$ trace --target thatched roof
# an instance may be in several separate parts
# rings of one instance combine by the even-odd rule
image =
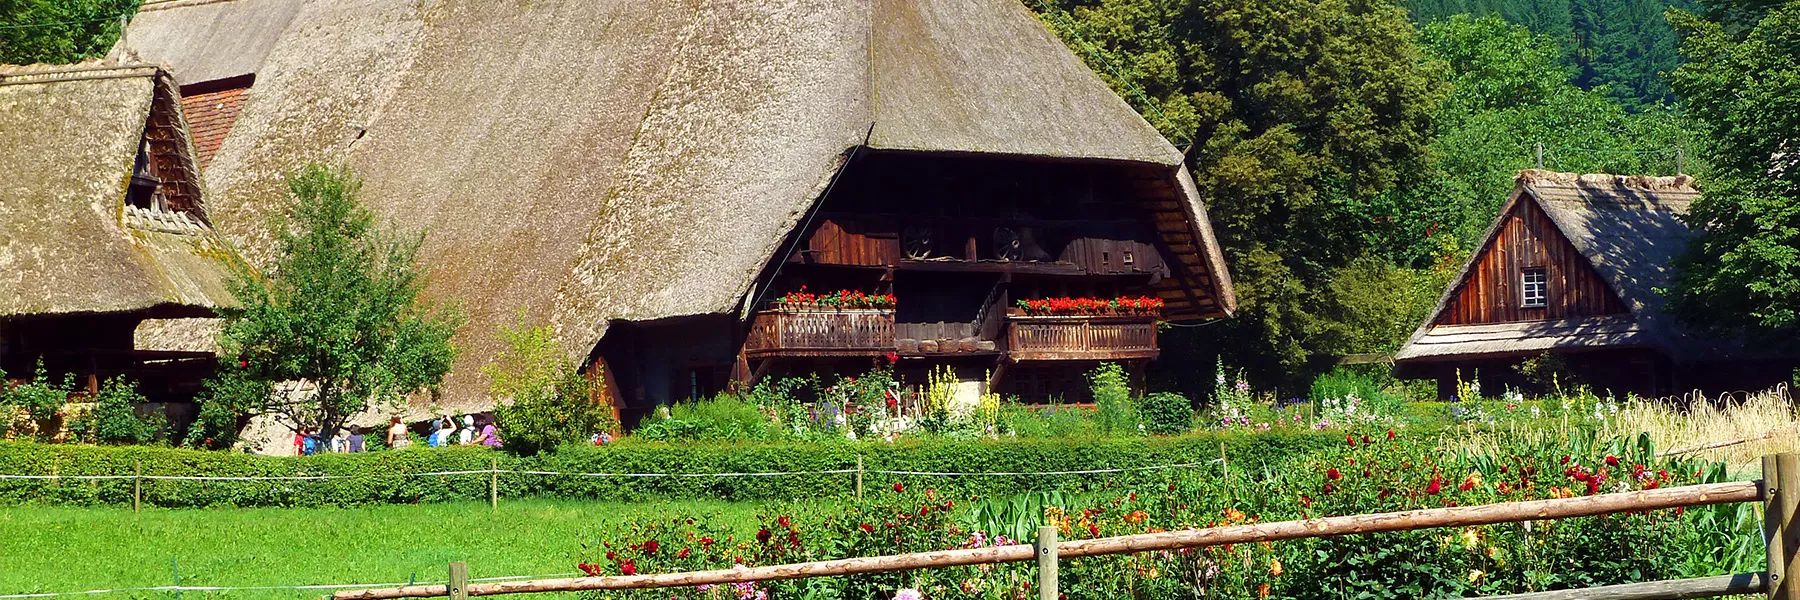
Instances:
[[[145,62],[169,65],[181,86],[256,74],[262,62],[300,8],[303,0],[145,0],[130,25],[125,45]]]
[[[1664,309],[1664,300],[1655,288],[1668,286],[1677,255],[1684,251],[1693,232],[1679,219],[1700,194],[1690,176],[1658,177],[1560,173],[1529,169],[1519,174],[1517,184],[1481,248],[1485,248],[1497,237],[1500,225],[1518,202],[1534,202],[1625,305],[1631,314],[1546,321],[1469,325],[1434,325],[1469,278],[1481,252],[1474,253],[1425,322],[1394,358],[1398,362],[1522,354],[1554,349],[1636,346],[1655,348],[1678,360],[1713,347],[1687,332]]]
[[[78,313],[111,313],[155,310],[163,314],[210,314],[210,309],[232,301],[223,284],[232,253],[211,231],[203,211],[174,213],[139,211],[125,206],[126,191],[152,111],[172,111],[179,130],[179,109],[171,77],[154,66],[89,64],[70,66],[0,67],[0,246],[0,317]],[[191,165],[191,143],[180,137],[174,146],[187,150],[189,181],[169,182],[199,190],[198,170]]]
[[[281,193],[281,174],[312,160],[346,163],[365,179],[364,200],[384,218],[406,229],[427,231],[424,253],[434,297],[457,300],[470,319],[456,340],[462,353],[444,392],[452,404],[479,405],[486,394],[477,369],[500,350],[494,331],[518,317],[552,322],[572,356],[586,357],[613,320],[649,320],[734,312],[779,245],[857,146],[934,153],[980,153],[1137,165],[1175,176],[1183,157],[1012,0],[771,0],[632,2],[600,0],[502,1],[307,0],[262,61],[238,122],[209,165],[208,178],[220,226],[253,253],[268,247],[263,217]],[[1204,263],[1219,267],[1209,284],[1223,291],[1228,308],[1230,289],[1207,230]],[[1204,207],[1187,197],[1204,228]]]

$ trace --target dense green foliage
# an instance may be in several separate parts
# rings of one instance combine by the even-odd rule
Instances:
[[[150,442],[160,434],[166,420],[159,413],[148,416],[139,416],[136,412],[136,406],[146,401],[137,391],[136,384],[119,376],[107,380],[100,388],[93,408],[82,415],[70,426],[70,431],[83,441],[104,444],[138,444]]]
[[[0,373],[0,412],[4,413],[5,420],[0,422],[0,434],[11,432],[46,440],[54,435],[53,421],[76,388],[72,374],[66,374],[60,383],[50,379],[40,359],[32,380],[8,387],[3,373]],[[14,413],[18,413],[23,419],[14,419]]]
[[[1512,24],[1520,25],[1554,43],[1558,50],[1557,71],[1569,71],[1573,76],[1572,82],[1584,90],[1595,91],[1628,107],[1643,108],[1675,100],[1663,75],[1679,66],[1675,33],[1662,14],[1669,7],[1687,8],[1694,5],[1690,0],[1407,0],[1405,4],[1422,25],[1459,15],[1496,16]]]
[[[1146,394],[1139,402],[1137,410],[1146,433],[1158,435],[1173,435],[1190,431],[1193,427],[1194,410],[1190,400],[1179,394],[1164,392]]]
[[[449,339],[459,320],[456,311],[437,308],[419,298],[426,280],[415,259],[423,237],[391,238],[376,230],[373,214],[356,201],[360,183],[350,173],[314,163],[288,175],[290,202],[285,219],[274,224],[277,252],[267,269],[241,268],[229,285],[243,306],[225,309],[220,368],[203,401],[228,408],[207,415],[272,414],[293,430],[310,429],[329,439],[353,416],[370,408],[397,406],[410,394],[439,383],[455,355]],[[215,448],[225,445],[236,419],[205,423],[189,434],[190,443],[213,439]],[[305,380],[308,386],[282,384]]]
[[[69,63],[105,54],[119,37],[120,16],[134,14],[141,0],[0,0],[0,64]]]
[[[487,499],[490,465],[497,460],[501,469],[577,473],[735,473],[800,472],[789,476],[635,477],[596,477],[501,474],[500,496],[634,501],[661,498],[759,499],[840,498],[854,495],[854,474],[817,472],[855,468],[859,454],[868,470],[943,472],[1034,472],[1196,463],[1218,459],[1222,442],[1234,465],[1279,467],[1340,439],[1327,434],[1204,434],[1173,437],[1104,439],[914,440],[896,443],[743,442],[620,442],[600,447],[578,445],[526,458],[475,447],[427,448],[289,458],[166,448],[0,443],[0,474],[131,475],[140,463],[144,474],[232,476],[355,475],[345,479],[204,482],[161,480],[143,482],[144,503],[168,507],[233,506],[343,506]],[[1001,495],[1033,490],[1091,491],[1140,481],[1156,471],[1099,476],[931,477],[865,474],[866,486],[930,484],[959,494]],[[92,481],[0,480],[0,502],[80,505],[130,503],[131,479]],[[413,476],[408,474],[446,471],[479,471],[465,475]]]
[[[521,324],[501,329],[500,336],[507,349],[482,371],[490,379],[490,396],[499,400],[493,413],[505,447],[529,455],[566,444],[586,441],[593,434],[617,430],[618,425],[609,407],[596,401],[595,396],[598,382],[585,376],[567,359],[548,326],[531,327]]]
[[[1674,73],[1673,82],[1695,120],[1703,124],[1715,168],[1703,198],[1694,204],[1689,222],[1704,232],[1691,254],[1684,259],[1674,299],[1676,307],[1686,319],[1714,328],[1793,345],[1794,334],[1800,333],[1800,149],[1795,146],[1800,137],[1800,3],[1791,2],[1766,14],[1746,35],[1734,36],[1721,24],[1678,12],[1675,16],[1684,33],[1682,48],[1689,62]]]

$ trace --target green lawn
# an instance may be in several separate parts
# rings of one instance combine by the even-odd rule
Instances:
[[[394,505],[350,509],[312,508],[204,509],[184,510],[147,509],[139,515],[126,508],[0,507],[0,595],[171,585],[178,566],[182,585],[242,586],[443,581],[449,561],[467,561],[473,578],[524,575],[572,574],[583,544],[609,525],[633,517],[652,517],[669,510],[715,512],[722,522],[750,527],[757,505],[714,502],[620,504],[561,501],[504,501],[495,515],[485,503]],[[184,600],[212,596],[252,599],[318,597],[327,591],[242,591],[219,594],[183,593]],[[169,591],[85,596],[89,598],[174,598]]]

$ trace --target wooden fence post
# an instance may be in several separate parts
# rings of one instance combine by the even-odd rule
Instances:
[[[466,562],[449,562],[449,582],[447,586],[448,597],[452,600],[468,600],[468,575]]]
[[[1037,542],[1037,560],[1038,568],[1039,600],[1058,600],[1058,557],[1057,542],[1058,530],[1056,526],[1048,525],[1038,527]]]
[[[497,502],[498,494],[497,490],[498,466],[497,458],[492,459],[490,474],[490,507],[492,512],[497,513]]]
[[[141,512],[140,503],[141,505],[141,479],[142,475],[141,460],[137,460],[134,472],[134,477],[133,481],[134,489],[133,502],[134,514]]]
[[[857,501],[862,501],[864,489],[864,461],[863,457],[860,453],[857,457],[857,468],[855,476],[855,492]]]
[[[1763,457],[1764,480],[1767,497],[1765,508],[1765,536],[1768,542],[1769,599],[1774,600],[1800,600],[1800,584],[1792,577],[1800,571],[1800,520],[1796,520],[1796,513],[1800,511],[1800,454],[1787,453]]]

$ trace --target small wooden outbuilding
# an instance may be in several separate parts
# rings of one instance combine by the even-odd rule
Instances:
[[[1744,361],[1739,347],[1696,334],[1668,313],[1660,289],[1670,285],[1676,260],[1694,234],[1681,219],[1700,194],[1689,176],[1662,177],[1583,174],[1528,170],[1519,173],[1516,186],[1478,249],[1453,280],[1432,313],[1394,357],[1397,374],[1408,378],[1437,378],[1441,397],[1453,396],[1457,378],[1480,382],[1485,395],[1496,395],[1503,387],[1536,388],[1517,368],[1523,360],[1548,354],[1560,359],[1574,378],[1599,390],[1656,397],[1700,388],[1720,391],[1750,389],[1780,381],[1781,374],[1760,362]]]

